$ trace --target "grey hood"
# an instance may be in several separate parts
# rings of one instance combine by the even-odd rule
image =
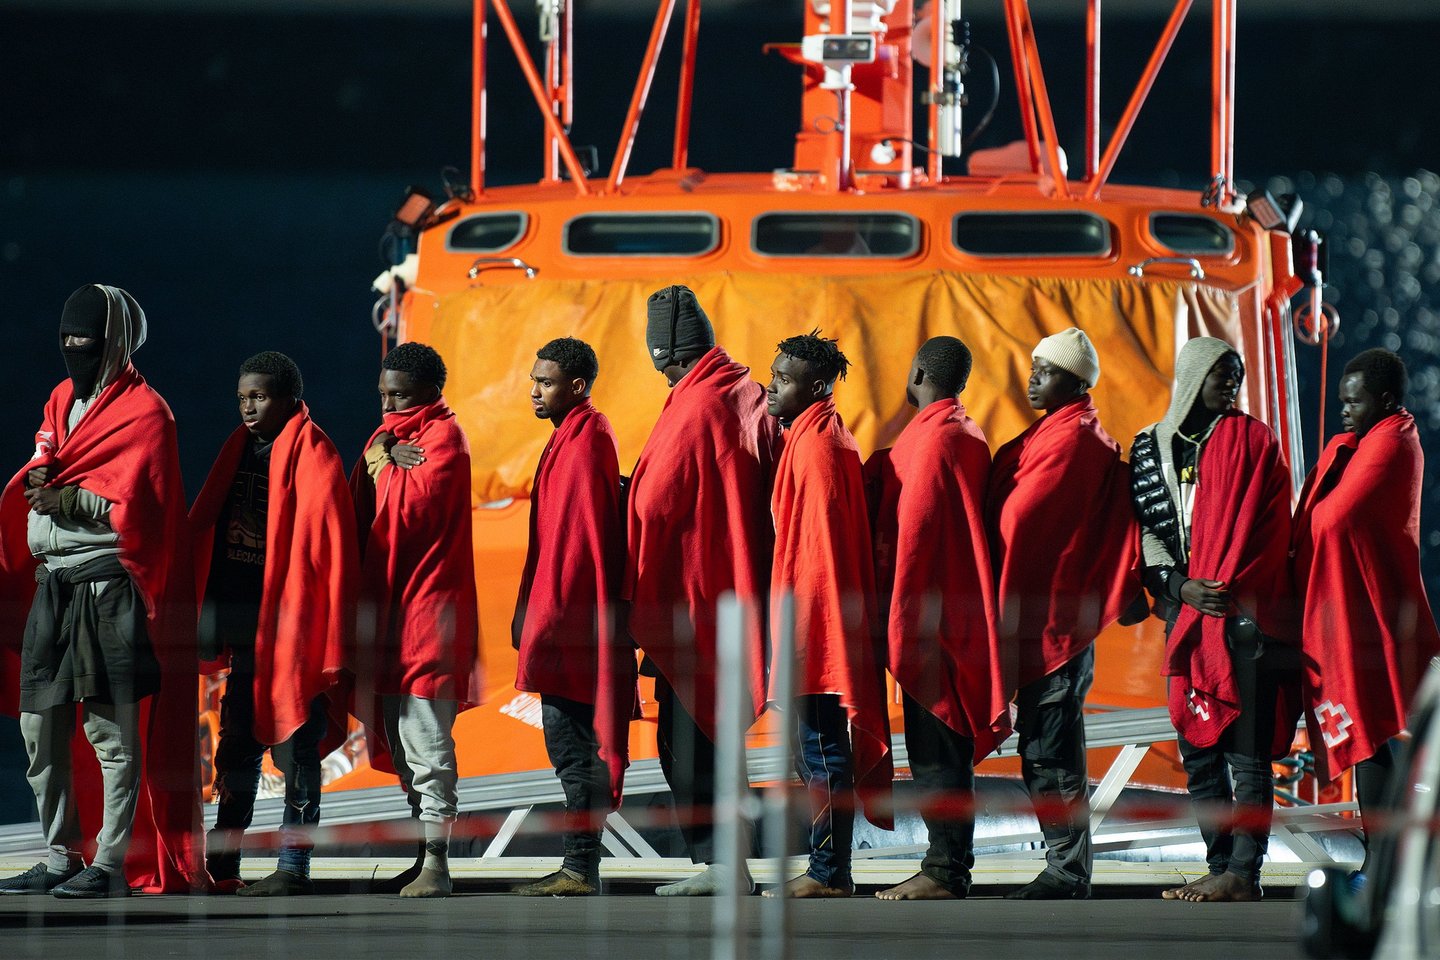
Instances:
[[[99,377],[95,390],[96,395],[116,379],[130,362],[132,356],[147,339],[147,323],[145,314],[134,297],[121,288],[102,284],[95,284],[106,296],[108,306],[104,348]]]
[[[1218,361],[1229,354],[1238,354],[1237,350],[1225,341],[1210,337],[1199,337],[1190,340],[1183,345],[1176,359],[1175,380],[1171,403],[1164,418],[1157,424],[1156,440],[1161,443],[1162,451],[1167,450],[1174,435],[1191,411],[1198,399],[1206,376]]]
[[[1174,385],[1171,403],[1164,418],[1149,429],[1153,431],[1167,489],[1178,520],[1181,516],[1181,498],[1174,461],[1174,436],[1199,399],[1205,379],[1215,363],[1225,356],[1239,353],[1230,344],[1217,338],[1199,337],[1187,341],[1182,347],[1176,360]],[[1172,566],[1184,560],[1184,556],[1172,558],[1156,538],[1147,536],[1142,539],[1146,563],[1155,566]],[[1188,555],[1189,530],[1182,522],[1181,540]]]

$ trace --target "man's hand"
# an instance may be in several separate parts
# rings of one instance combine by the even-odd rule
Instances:
[[[48,480],[52,472],[52,467],[49,465],[44,465],[32,469],[27,473],[26,482],[27,487],[33,488],[43,486]]]
[[[25,496],[29,502],[32,510],[38,514],[48,516],[60,514],[61,506],[61,496],[60,489],[51,487],[33,487],[24,491]]]
[[[1181,588],[1180,593],[1182,601],[1191,606],[1204,615],[1216,617],[1226,617],[1231,609],[1230,594],[1224,582],[1200,579],[1189,579]]]
[[[407,444],[394,443],[389,452],[390,458],[395,465],[405,470],[409,470],[425,462],[423,448]]]

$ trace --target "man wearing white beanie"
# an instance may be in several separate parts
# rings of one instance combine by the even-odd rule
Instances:
[[[1046,415],[996,452],[986,505],[997,578],[1000,642],[1016,669],[1017,716],[1023,779],[1031,795],[1046,843],[1047,867],[1035,880],[1007,896],[1012,899],[1086,899],[1090,895],[1092,860],[1089,821],[1083,706],[1094,672],[1093,641],[1103,627],[1116,620],[1141,587],[1134,574],[1134,520],[1129,497],[1129,471],[1118,444],[1102,429],[1089,390],[1099,381],[1100,361],[1088,336],[1074,327],[1043,339],[1033,352],[1026,399]]]

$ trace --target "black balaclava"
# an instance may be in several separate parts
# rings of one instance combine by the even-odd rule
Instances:
[[[98,286],[91,284],[77,289],[67,300],[63,309],[60,326],[62,352],[77,399],[88,399],[92,396],[101,370],[107,329],[108,298]],[[94,342],[86,347],[66,347],[63,339],[69,335],[92,338]]]
[[[686,362],[707,352],[715,346],[714,330],[692,291],[684,285],[673,285],[655,292],[647,300],[647,315],[646,343],[656,370],[661,371],[673,364]]]

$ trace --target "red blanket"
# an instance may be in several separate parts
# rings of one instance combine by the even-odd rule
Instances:
[[[717,346],[704,355],[671,392],[635,468],[630,485],[628,524],[629,558],[624,581],[624,597],[631,602],[630,633],[655,664],[705,734],[714,739],[716,603],[723,593],[733,590],[748,607],[746,663],[751,694],[751,721],[763,711],[765,699],[764,628],[774,531],[767,500],[779,446],[778,422],[766,413],[765,389],[750,379],[750,369],[735,362]]]
[[[1266,636],[1280,642],[1294,642],[1288,552],[1291,535],[1290,480],[1272,429],[1253,417],[1234,411],[1223,416],[1203,448],[1198,464],[1198,484],[1192,517],[1189,576],[1226,583],[1237,614],[1252,618]],[[1225,633],[1226,618],[1205,616],[1184,604],[1169,637],[1164,672],[1169,678],[1169,705],[1172,722],[1189,743],[1199,747],[1212,747],[1239,712],[1238,694]]]
[[[387,464],[372,482],[363,455],[351,474],[362,557],[355,669],[357,692],[351,712],[366,722],[371,765],[394,773],[378,697],[403,694],[429,699],[457,700],[466,707],[483,699],[471,516],[469,447],[464,432],[443,400],[402,412],[388,414],[363,449],[368,450],[382,432],[424,450],[425,463],[409,470]]]
[[[1361,440],[1349,433],[1333,438],[1303,489],[1295,529],[1295,582],[1304,595],[1303,648],[1306,655],[1306,701],[1313,746],[1321,775],[1329,779],[1374,754],[1379,746],[1405,729],[1407,710],[1431,657],[1440,654],[1440,640],[1420,572],[1418,534],[1424,459],[1413,417],[1403,410],[1377,423]]]
[[[424,450],[425,462],[409,471],[387,464],[372,485],[362,458],[352,472],[352,489],[356,491],[357,527],[363,536],[362,588],[363,630],[373,623],[375,643],[355,672],[362,677],[373,677],[374,691],[382,695],[406,694],[429,699],[448,699],[477,704],[481,689],[476,672],[479,628],[470,512],[470,455],[466,437],[448,406],[441,401],[388,416],[366,444],[366,450],[383,431]]]
[[[628,728],[637,706],[634,649],[619,627],[618,597],[626,559],[616,437],[607,419],[588,400],[570,412],[554,432],[539,460],[531,493],[530,540],[511,634],[519,652],[516,689],[595,705],[595,732],[611,776],[612,804],[619,807],[628,759]]]
[[[796,658],[794,694],[799,695],[837,694],[849,715],[857,787],[871,822],[888,829],[890,786],[893,774],[888,716],[885,707],[884,657],[875,643],[877,618],[871,538],[858,447],[835,408],[833,398],[812,405],[789,427],[778,466],[772,500],[776,534],[771,594],[772,624],[778,615],[782,596],[787,590],[794,594]]]
[[[983,433],[956,400],[946,400],[927,405],[903,430],[889,454],[890,471],[882,470],[876,529],[877,567],[882,596],[889,592],[888,632],[889,667],[899,686],[955,732],[974,739],[976,762],[991,753],[1010,732],[1008,669],[995,628],[993,577],[983,512],[986,483],[992,464]]]
[[[341,458],[330,440],[311,419],[304,403],[275,440],[270,452],[264,582],[255,643],[254,737],[271,746],[285,741],[308,719],[310,702],[333,686],[352,656],[356,593],[359,577],[354,511]],[[241,425],[225,443],[191,511],[197,589],[202,595],[207,584],[215,532],[246,443],[252,443],[250,432]]]
[[[73,385],[68,379],[57,386],[46,405],[34,457],[0,493],[0,564],[7,582],[0,594],[10,601],[11,614],[27,608],[34,591],[35,562],[25,543],[29,504],[22,494],[29,469],[50,465],[50,486],[79,485],[111,502],[110,522],[119,536],[122,562],[147,606],[149,636],[162,671],[160,692],[142,705],[141,728],[145,739],[143,784],[125,871],[130,882],[151,892],[177,893],[208,889],[199,798],[199,759],[196,726],[195,612],[189,566],[172,560],[185,556],[186,528],[175,424],[169,407],[128,364],[88,409],[71,434],[67,417],[73,402]],[[99,827],[102,792],[98,765],[82,731],[73,744],[75,787],[82,827],[89,836]],[[1,699],[9,713],[16,708],[18,670],[6,668]]]
[[[1129,470],[1118,445],[1102,428],[1092,399],[1088,395],[1044,416],[996,452],[988,493],[987,514],[998,581],[999,624],[1003,642],[1018,662],[1017,685],[1022,687],[1052,673],[1086,649],[1104,627],[1116,620],[1141,587],[1136,570],[1138,540],[1129,486]]]

